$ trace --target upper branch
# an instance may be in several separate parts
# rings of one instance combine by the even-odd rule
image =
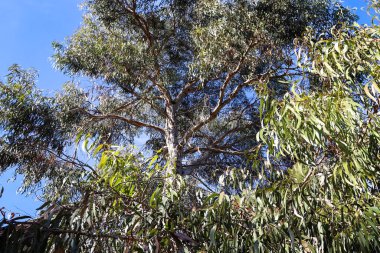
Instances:
[[[260,146],[258,145],[253,148],[248,150],[243,151],[235,150],[229,148],[219,147],[194,147],[186,151],[187,154],[189,154],[201,151],[206,151],[214,153],[222,153],[232,155],[241,156],[246,155],[255,150]]]
[[[106,119],[114,119],[123,121],[129,124],[139,128],[142,127],[146,127],[152,129],[153,129],[162,133],[165,133],[165,130],[162,128],[158,126],[150,124],[132,119],[128,118],[118,115],[113,114],[97,115],[92,114],[86,111],[85,112],[91,117],[89,118],[101,120]]]
[[[156,112],[162,116],[167,116],[165,111],[152,101],[152,100],[156,98],[151,96],[148,98],[145,94],[149,94],[150,92],[153,88],[153,86],[151,86],[143,93],[145,93],[143,96],[142,94],[137,92],[133,89],[130,88],[126,86],[122,86],[122,89],[128,93],[129,93],[134,96],[138,99],[143,101],[151,106]],[[125,107],[123,106],[122,106],[123,108]],[[114,110],[117,111],[117,110],[118,109]]]
[[[204,126],[212,121],[218,116],[219,112],[235,98],[244,87],[255,82],[256,81],[261,81],[261,77],[256,77],[258,78],[252,78],[245,81],[236,86],[235,88],[226,99],[222,101],[220,99],[219,101],[210,114],[206,119],[200,121],[192,127],[185,133],[181,142],[181,146],[185,145],[194,133],[200,129]]]
[[[225,92],[232,79],[236,76],[241,69],[244,62],[248,54],[254,45],[253,40],[248,46],[242,56],[237,65],[232,71],[228,73],[225,80],[220,88],[218,102],[210,114],[206,119],[200,121],[192,127],[185,133],[181,142],[181,146],[185,145],[194,133],[200,129],[205,125],[209,123],[216,118],[221,110],[235,98],[244,87],[252,83],[257,80],[257,82],[260,78],[255,79],[255,78],[250,79],[243,82],[236,86],[234,90],[231,92],[227,98],[225,98]]]
[[[187,94],[193,90],[194,89],[192,89],[195,84],[196,84],[198,80],[193,80],[186,83],[186,84],[177,96],[176,95],[175,102],[177,103],[181,102],[181,101]]]
[[[126,4],[121,0],[118,0],[119,3],[124,9],[127,13],[131,14],[137,23],[138,27],[143,31],[145,37],[148,41],[149,45],[149,47],[152,47],[154,42],[153,37],[153,36],[149,30],[149,26],[147,21],[139,14],[137,12],[137,6],[136,1],[133,1],[132,6],[130,6]]]
[[[218,104],[223,102],[223,101],[225,94],[226,89],[233,78],[236,74],[240,71],[245,59],[246,59],[247,55],[254,44],[252,41],[248,46],[246,50],[243,54],[237,65],[234,70],[228,73],[226,78],[223,84],[220,89],[219,96]]]
[[[143,32],[145,37],[148,41],[149,47],[150,48],[152,49],[154,45],[154,37],[152,33],[150,31],[149,25],[146,19],[141,15],[137,12],[137,5],[136,1],[133,1],[131,6],[130,7],[127,3],[126,5],[122,0],[118,0],[121,5],[128,14],[132,15],[135,20],[137,25]],[[163,97],[168,105],[170,105],[172,101],[170,94],[166,87],[159,82],[157,77],[160,75],[160,67],[156,60],[155,67],[155,72],[154,76],[150,78],[150,81],[152,81],[153,85],[157,87]],[[157,53],[158,52],[154,53],[156,55]]]

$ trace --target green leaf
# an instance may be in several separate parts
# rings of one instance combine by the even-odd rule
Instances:
[[[161,188],[157,187],[151,196],[149,200],[149,204],[152,208],[156,208],[158,203],[158,196],[161,192]]]
[[[45,202],[40,206],[36,209],[38,211],[43,209],[50,204],[51,204],[51,201],[47,201]]]
[[[100,169],[104,169],[109,159],[108,155],[105,153],[102,154],[99,164],[98,163],[98,168]]]
[[[217,225],[215,225],[211,228],[210,232],[210,236],[211,246],[213,245],[216,246],[216,238],[215,234],[217,229]]]
[[[368,97],[376,103],[378,103],[377,99],[369,92],[368,84],[367,83],[364,87],[364,90]]]
[[[219,196],[218,203],[219,201],[219,205],[221,205],[223,203],[225,194],[224,192],[221,192]]]
[[[92,155],[95,157],[104,147],[104,144],[101,144],[97,146],[94,150]]]

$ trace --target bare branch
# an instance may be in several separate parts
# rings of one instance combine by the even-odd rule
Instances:
[[[248,154],[256,150],[258,146],[255,146],[255,147],[249,150],[241,151],[236,150],[226,149],[222,147],[195,147],[186,151],[185,153],[194,153],[200,151],[206,151],[216,153],[221,153],[239,156],[243,156]]]
[[[183,88],[180,92],[175,99],[176,104],[177,103],[181,102],[182,99],[190,92],[191,92],[194,85],[195,84],[199,81],[197,80],[191,80],[193,81],[189,81]]]
[[[123,121],[129,124],[139,128],[142,127],[146,127],[152,129],[153,129],[162,133],[165,133],[165,130],[162,128],[158,126],[135,120],[118,115],[113,114],[97,115],[92,114],[86,111],[85,111],[90,117],[90,118],[99,120],[110,119],[114,119]]]

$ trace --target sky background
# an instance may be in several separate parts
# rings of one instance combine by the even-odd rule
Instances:
[[[62,0],[58,1],[48,0],[0,0],[0,77],[3,82],[9,66],[16,63],[25,68],[33,68],[39,71],[39,76],[37,86],[47,92],[53,92],[60,89],[63,83],[72,79],[53,69],[50,57],[54,54],[51,44],[54,41],[62,42],[80,26],[82,13],[79,8],[81,0]],[[0,187],[4,186],[4,193],[0,200],[0,208],[5,207],[8,212],[12,211],[19,214],[35,216],[35,210],[41,203],[36,199],[34,195],[28,196],[17,194],[17,190],[20,185],[22,178],[18,177],[13,183],[8,180],[13,177],[13,172],[10,170],[0,176]],[[365,9],[360,9],[367,4],[365,0],[345,0],[343,6],[358,7],[357,13],[360,18],[359,23],[369,23],[370,19],[366,14]]]
[[[39,76],[37,86],[49,92],[60,89],[63,83],[72,79],[53,69],[50,58],[54,52],[51,45],[53,41],[62,42],[68,36],[73,33],[80,26],[82,13],[79,8],[80,0],[61,0],[57,1],[49,0],[0,0],[0,77],[3,82],[9,66],[16,63],[25,68],[33,68],[39,71]],[[5,207],[7,211],[12,211],[24,215],[35,216],[35,210],[40,204],[36,199],[34,195],[28,196],[24,196],[16,193],[22,179],[20,176],[14,183],[8,181],[13,175],[13,171],[10,170],[0,176],[0,186],[4,186],[4,193],[2,198],[0,198],[0,208]]]

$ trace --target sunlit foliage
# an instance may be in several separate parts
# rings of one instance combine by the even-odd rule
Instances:
[[[380,48],[380,27],[375,24],[364,26],[347,22],[353,18],[346,10],[326,4],[324,10],[329,22],[306,15],[294,20],[299,26],[292,25],[274,29],[282,24],[281,13],[293,16],[291,6],[313,13],[315,7],[308,1],[259,1],[254,3],[243,1],[215,1],[177,2],[171,10],[167,1],[149,2],[105,1],[88,1],[84,26],[64,46],[57,45],[57,64],[68,72],[81,73],[105,82],[97,92],[90,94],[69,84],[54,98],[47,98],[33,88],[33,74],[14,67],[7,83],[1,85],[1,103],[10,110],[2,110],[1,121],[4,132],[0,155],[13,155],[7,145],[18,129],[27,129],[19,135],[23,140],[43,131],[19,127],[15,105],[37,105],[19,116],[20,122],[27,122],[29,115],[40,115],[39,110],[51,110],[51,113],[33,117],[35,126],[41,125],[49,138],[39,140],[42,146],[37,151],[54,153],[57,164],[40,174],[47,181],[43,192],[46,202],[40,209],[40,218],[25,221],[28,217],[2,217],[0,250],[18,252],[164,252],[380,252],[380,200],[379,196],[380,168],[379,130],[380,76],[379,72]],[[202,168],[202,173],[182,169],[193,159],[197,161],[208,147],[210,153],[220,152],[228,155],[211,159],[215,164]],[[214,135],[222,130],[234,132],[242,145],[240,150],[215,146]],[[154,151],[153,158],[127,143],[144,128]],[[21,172],[29,175],[20,161],[32,162],[20,152],[9,165],[18,165]],[[240,88],[247,91],[230,99],[238,86],[252,78],[256,79]],[[179,36],[171,39],[170,21],[179,26]],[[164,102],[174,96],[185,100],[180,105]],[[85,162],[77,156],[79,146],[91,160]],[[66,156],[62,147],[75,149],[74,156]],[[222,79],[210,81],[210,87],[203,81],[220,74]],[[194,108],[194,114],[185,119],[180,114]],[[187,145],[195,154],[190,156],[180,150]],[[268,22],[259,9],[276,18]],[[241,105],[250,105],[251,110],[241,112]],[[161,117],[157,113],[162,109],[168,114]],[[255,27],[243,23],[250,18]],[[17,140],[12,147],[24,147]],[[119,131],[124,126],[129,126],[128,132]],[[102,98],[91,100],[98,93]],[[170,123],[171,112],[176,120]],[[254,124],[245,124],[248,117]],[[217,109],[226,101],[228,106]],[[204,108],[218,110],[205,112]]]

